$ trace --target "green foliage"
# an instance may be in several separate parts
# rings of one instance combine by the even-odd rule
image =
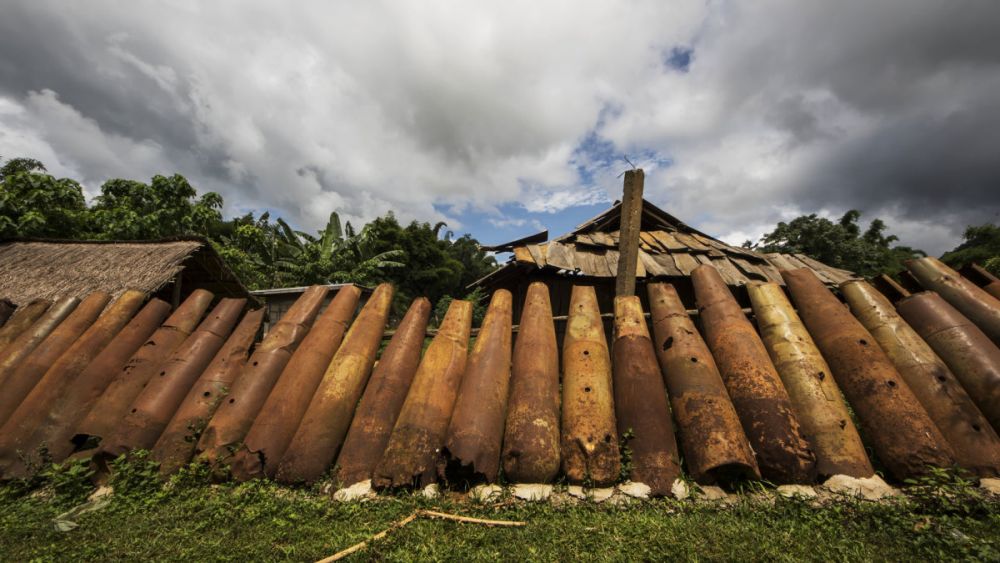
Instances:
[[[958,267],[976,262],[995,275],[1000,276],[1000,226],[992,224],[984,224],[976,226],[969,226],[964,233],[964,242],[954,249],[942,255],[941,260],[952,266]]]
[[[873,219],[864,233],[858,224],[861,213],[856,210],[849,210],[837,223],[813,214],[799,217],[789,222],[780,222],[773,231],[765,234],[756,245],[749,240],[743,245],[762,252],[803,253],[828,265],[849,270],[866,277],[884,273],[895,273],[904,269],[904,260],[925,255],[924,251],[894,244],[898,239],[895,235],[885,235],[886,225],[881,219]]]
[[[222,216],[223,198],[212,191],[201,195],[182,175],[154,176],[149,183],[116,178],[103,183],[101,191],[88,209],[81,187],[71,179],[57,179],[45,173],[44,164],[31,159],[10,159],[0,169],[0,237],[90,238],[140,240],[183,235],[205,236],[239,278],[251,289],[333,283],[353,283],[370,286],[389,281],[396,286],[395,316],[400,316],[415,297],[425,296],[435,302],[448,295],[466,295],[468,285],[496,268],[495,260],[479,249],[478,242],[467,234],[454,240],[452,231],[441,233],[446,224],[413,223],[403,228],[391,212],[356,230],[349,222],[343,225],[337,212],[332,213],[326,226],[316,234],[295,230],[281,218],[272,221],[269,212],[256,216],[252,213],[225,221]],[[470,294],[478,303],[479,294]]]

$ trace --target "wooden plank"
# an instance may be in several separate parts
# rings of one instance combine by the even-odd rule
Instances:
[[[700,263],[705,264],[712,265],[712,260],[708,254],[696,254],[692,256],[694,256]]]
[[[532,257],[532,258],[539,267],[543,267],[547,264],[544,246],[540,245],[532,244],[528,244],[527,248]]]
[[[652,231],[650,232],[662,246],[670,251],[678,251],[687,250],[687,247],[676,239],[672,234],[665,231]]]
[[[522,246],[523,247],[514,247],[513,251],[516,261],[520,263],[524,263],[528,264],[537,265],[534,260],[531,254],[527,248]]]
[[[621,210],[621,225],[617,243],[620,258],[615,265],[616,279],[616,296],[634,296],[637,272],[643,202],[644,172],[641,168],[625,172],[623,188],[624,192]]]
[[[693,270],[699,266],[700,264],[692,255],[686,252],[678,252],[670,254],[674,261],[677,267],[685,276],[689,276]]]
[[[790,270],[796,268],[786,257],[785,255],[778,253],[771,253],[765,255],[770,264],[771,264],[779,270]]]
[[[683,272],[678,269],[675,262],[670,254],[664,254],[651,256],[665,273],[664,275],[674,277],[680,277],[684,276]]]
[[[549,242],[546,258],[548,265],[558,268],[571,271],[575,271],[576,267],[574,260],[574,254],[569,247],[557,242]]]
[[[673,234],[676,239],[687,246],[690,250],[697,252],[707,252],[711,249],[692,236],[686,233],[677,232]]]
[[[652,254],[659,253],[665,250],[656,240],[651,233],[647,232],[640,232],[641,248],[647,252]]]
[[[734,264],[749,278],[759,281],[769,281],[768,277],[764,272],[744,258],[736,257],[734,256],[729,258],[729,261]]]
[[[643,251],[639,251],[639,259],[641,264],[648,276],[653,276],[653,277],[670,275],[669,271],[661,266],[651,255]]]
[[[609,250],[603,255],[608,269],[608,275],[615,277],[619,271],[618,267],[619,263],[620,253],[615,250]]]
[[[729,258],[721,258],[712,260],[712,265],[715,266],[726,283],[733,286],[744,285],[752,281],[732,263]]]
[[[592,250],[588,248],[584,248],[576,247],[574,254],[574,261],[580,273],[589,276],[603,276],[604,266],[602,265],[599,273],[596,263],[594,254]]]

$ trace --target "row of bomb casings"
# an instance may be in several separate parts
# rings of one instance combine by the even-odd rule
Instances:
[[[903,323],[884,299],[861,282],[846,283],[844,292],[870,333],[807,270],[784,273],[808,332],[776,285],[749,288],[763,340],[758,336],[713,268],[705,266],[693,275],[707,347],[669,285],[650,286],[655,347],[636,297],[616,301],[616,332],[609,352],[592,288],[575,288],[563,351],[562,398],[559,392],[559,362],[546,287],[537,284],[530,289],[516,345],[511,349],[510,294],[496,293],[473,351],[466,356],[472,315],[469,303],[455,302],[423,359],[419,358],[430,306],[417,300],[371,373],[392,293],[389,286],[380,287],[347,332],[357,301],[357,289],[342,291],[321,316],[324,288],[311,288],[244,363],[247,350],[261,320],[251,311],[226,340],[244,304],[225,300],[192,332],[212,297],[196,293],[147,340],[168,309],[154,300],[122,328],[141,303],[141,296],[126,294],[87,329],[108,298],[88,296],[92,312],[72,324],[79,338],[70,345],[48,344],[32,363],[37,382],[11,416],[6,396],[0,453],[6,477],[30,473],[32,448],[44,445],[57,462],[87,437],[100,439],[97,447],[79,454],[103,458],[136,448],[150,448],[166,474],[197,456],[231,469],[235,477],[271,476],[286,481],[314,480],[324,474],[339,452],[336,478],[346,484],[372,477],[378,486],[424,484],[441,477],[495,480],[501,463],[508,479],[522,482],[551,481],[561,468],[571,482],[609,484],[621,473],[618,436],[626,436],[630,476],[663,495],[680,471],[667,390],[689,470],[698,481],[762,476],[776,482],[806,482],[835,472],[868,477],[873,471],[837,387],[838,382],[853,405],[875,452],[893,475],[902,479],[933,465],[961,464],[987,476],[997,471],[997,435],[945,366]],[[964,383],[990,377],[988,360],[974,369],[951,367]],[[937,350],[942,340],[932,325],[926,338]],[[970,392],[984,412],[983,394]],[[966,333],[975,325],[951,322]],[[871,321],[859,312],[879,309]],[[48,370],[37,366],[58,355]],[[59,341],[72,342],[73,331]]]

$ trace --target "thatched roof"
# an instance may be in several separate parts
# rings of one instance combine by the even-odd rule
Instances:
[[[770,281],[785,285],[778,271],[782,269],[810,268],[830,287],[856,277],[852,272],[828,266],[802,254],[765,254],[727,244],[689,226],[644,199],[641,222],[641,238],[637,269],[637,278],[666,278],[687,277],[700,264],[711,264],[717,268],[727,284],[735,287],[755,281]],[[618,249],[621,212],[621,203],[616,203],[610,209],[577,227],[574,231],[548,242],[544,232],[507,243],[483,248],[487,250],[513,252],[508,264],[473,284],[490,286],[500,278],[539,269],[544,269],[566,275],[611,278],[616,276],[619,256]]]
[[[247,290],[206,240],[199,237],[182,237],[170,239],[147,241],[87,241],[24,239],[0,241],[0,298],[6,298],[16,303],[25,303],[37,298],[54,299],[69,295],[82,297],[95,290],[107,291],[116,297],[127,289],[136,289],[152,294],[168,285],[183,271],[181,286],[184,295],[197,288],[207,289],[221,296],[247,296]]]

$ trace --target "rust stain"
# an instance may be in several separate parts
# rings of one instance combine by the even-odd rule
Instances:
[[[948,467],[954,463],[953,453],[941,433],[874,338],[850,313],[847,308],[823,284],[812,271],[805,268],[781,272],[800,316],[832,370],[834,377],[856,413],[878,457],[894,477],[904,479],[925,473],[929,466]]]
[[[28,477],[33,471],[30,467],[39,467],[38,444],[29,443],[31,435],[51,408],[63,389],[72,384],[89,363],[104,349],[139,309],[146,299],[145,293],[131,290],[125,292],[113,303],[47,368],[34,386],[0,429],[0,472],[9,477]]]
[[[748,286],[748,292],[763,342],[788,393],[805,435],[817,457],[817,471],[821,479],[840,474],[856,477],[870,477],[875,473],[829,367],[779,285],[768,283]]]
[[[43,299],[36,299],[28,304],[18,308],[13,312],[13,316],[7,319],[0,329],[0,358],[2,358],[6,352],[6,348],[33,325],[49,308],[53,303]]]
[[[96,320],[110,300],[110,295],[103,292],[94,292],[86,297],[18,366],[3,382],[3,393],[0,393],[0,425],[5,424],[17,408],[48,370]]]
[[[235,452],[229,468],[237,480],[274,476],[283,455],[300,423],[332,359],[339,348],[357,307],[361,292],[357,286],[346,286],[341,289],[318,318],[289,361],[260,411],[256,416],[242,444]]]
[[[623,446],[631,451],[630,480],[648,485],[652,496],[664,496],[670,494],[673,483],[680,475],[678,453],[666,392],[641,306],[639,296],[615,297],[615,338],[613,347],[614,375],[614,390],[617,425],[620,436],[631,436]]]
[[[73,440],[78,447],[90,449],[99,444],[100,440],[114,430],[121,419],[127,414],[129,407],[161,365],[195,328],[215,297],[211,292],[199,289],[193,292],[154,333],[117,373],[104,392],[77,426]]]
[[[760,475],[757,464],[713,357],[702,339],[673,286],[665,283],[648,284],[648,292],[654,336],[654,346],[676,420],[686,464],[695,481],[702,484],[727,483],[744,478],[759,479]]]
[[[563,387],[561,450],[563,473],[571,484],[606,487],[614,484],[620,474],[620,456],[612,381],[612,368],[610,354],[595,290],[592,286],[572,286],[569,314],[563,346]]]
[[[374,471],[373,485],[378,488],[424,486],[434,482],[443,443],[461,379],[466,365],[468,344],[471,328],[472,302],[456,300],[451,303],[437,334],[426,351],[414,377],[412,384],[381,460]]]
[[[481,328],[474,345],[460,386],[445,442],[446,467],[438,476],[449,481],[473,484],[484,481],[490,483],[495,482],[499,473],[500,455],[511,377],[512,317],[512,294],[502,289],[494,292]]]
[[[171,305],[159,299],[152,299],[85,368],[75,380],[62,388],[61,392],[49,408],[35,411],[38,415],[35,420],[29,424],[34,430],[23,449],[33,451],[44,444],[51,461],[60,462],[72,453],[74,446],[71,440],[76,425],[107,387],[113,377],[168,316]]]
[[[548,287],[544,283],[534,282],[528,288],[518,333],[513,352],[511,385],[501,459],[505,476],[513,482],[528,483],[548,483],[556,478],[560,465],[560,427],[559,360]]]
[[[748,439],[756,454],[759,468],[763,477],[777,483],[810,483],[816,476],[815,457],[806,441],[788,395],[761,340],[717,271],[711,266],[703,265],[692,271],[692,280],[708,346],[713,354]]]
[[[984,477],[996,476],[1000,470],[1000,438],[944,362],[936,355],[931,347],[908,325],[884,296],[865,281],[852,281],[841,284],[841,290],[853,313],[878,342],[953,449],[958,464]]]
[[[80,300],[74,297],[69,297],[61,299],[47,309],[43,315],[29,327],[22,331],[0,354],[0,386],[5,386],[7,381],[20,365],[52,332],[79,305]]]
[[[385,283],[378,286],[361,311],[344,338],[344,342],[331,360],[301,421],[283,452],[278,452],[280,461],[274,478],[283,482],[312,482],[323,476],[338,452],[370,375],[386,324],[394,292],[393,285]]]
[[[312,286],[303,293],[279,321],[273,326],[259,346],[254,351],[227,397],[219,406],[215,414],[199,440],[196,450],[196,457],[220,466],[224,466],[233,450],[239,446],[283,371],[319,313],[329,289],[324,286]]]
[[[225,298],[221,300],[197,328],[160,367],[160,371],[150,379],[149,383],[135,399],[126,415],[108,437],[101,442],[100,451],[102,456],[116,457],[133,449],[148,449],[154,446],[161,433],[196,381],[222,347],[239,318],[246,303],[246,299]]]
[[[414,300],[389,343],[376,364],[336,461],[337,472],[335,478],[340,483],[347,485],[370,479],[376,466],[381,459],[417,369],[431,309],[429,299],[419,298]]]
[[[983,289],[974,284],[936,258],[926,257],[906,262],[907,268],[917,279],[923,287],[934,291],[982,330],[996,345],[1000,346],[1000,301]]]
[[[946,364],[995,430],[1000,434],[1000,351],[981,330],[934,292],[920,292],[898,302],[897,309],[900,314]]]
[[[191,460],[198,437],[242,370],[256,335],[263,321],[265,309],[261,308],[247,313],[191,389],[172,417],[151,451],[151,458],[160,463],[160,474],[166,476],[177,471]]]

